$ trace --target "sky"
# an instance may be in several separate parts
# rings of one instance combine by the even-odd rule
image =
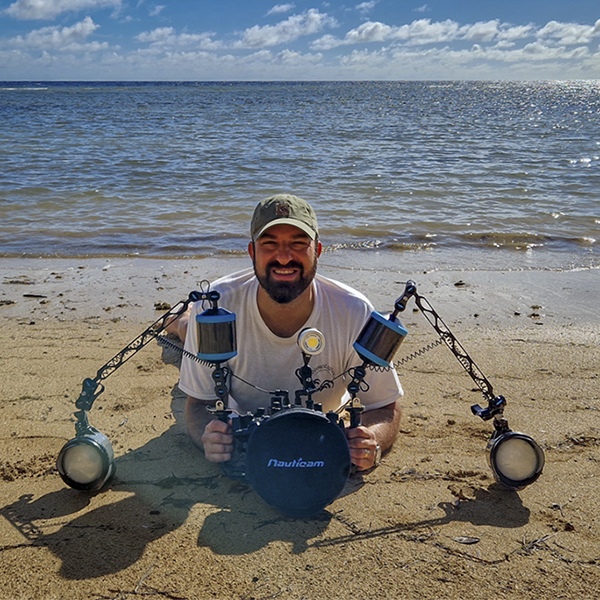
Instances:
[[[0,80],[9,81],[112,81],[359,80],[503,80],[600,79],[600,2],[596,0],[373,0],[364,1],[316,0],[281,2],[253,0],[0,0]]]

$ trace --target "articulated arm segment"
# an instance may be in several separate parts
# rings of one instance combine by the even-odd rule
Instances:
[[[395,303],[395,310],[400,312],[404,310],[410,297],[414,297],[416,305],[463,367],[482,392],[484,397],[488,402],[488,408],[483,408],[478,405],[473,405],[470,410],[485,421],[497,415],[502,414],[506,401],[503,396],[495,396],[491,384],[449,328],[425,298],[417,293],[416,283],[409,280],[406,284],[403,295]]]
[[[183,314],[191,302],[201,299],[199,292],[192,292],[186,300],[180,302],[157,320],[119,352],[103,366],[99,369],[96,375],[95,381],[99,382],[105,379],[132,357],[152,340],[154,339],[164,330],[171,320]]]
[[[119,352],[97,371],[95,378],[87,378],[83,381],[81,394],[75,403],[80,412],[75,413],[79,423],[85,428],[87,421],[86,413],[90,410],[97,397],[104,391],[104,386],[100,383],[131,358],[140,350],[159,335],[173,319],[182,315],[187,309],[190,303],[202,300],[207,300],[214,304],[219,299],[218,292],[202,292],[192,291],[187,299],[180,302],[157,320],[149,327]]]

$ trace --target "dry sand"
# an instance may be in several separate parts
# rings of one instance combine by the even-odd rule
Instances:
[[[351,478],[339,498],[313,519],[285,518],[264,503],[249,486],[223,478],[218,467],[206,462],[188,439],[182,419],[183,395],[177,390],[177,356],[153,341],[105,381],[106,388],[90,412],[91,423],[110,437],[117,457],[117,474],[106,490],[92,496],[66,487],[53,466],[61,446],[74,434],[72,413],[83,382],[162,313],[162,303],[173,304],[198,287],[198,279],[212,279],[247,263],[239,259],[195,261],[95,260],[4,260],[0,273],[1,361],[0,598],[130,599],[144,597],[177,599],[464,598],[597,598],[600,587],[600,423],[598,271],[400,273],[341,267],[338,260],[325,257],[322,271],[367,292],[380,310],[388,310],[410,275],[508,404],[505,414],[512,428],[532,435],[546,451],[546,467],[538,482],[517,493],[504,490],[493,481],[484,450],[492,425],[471,415],[470,405],[483,402],[479,391],[444,345],[398,367],[406,392],[401,438],[377,470]],[[436,339],[435,332],[412,305],[402,318],[410,333],[397,355],[398,360]]]

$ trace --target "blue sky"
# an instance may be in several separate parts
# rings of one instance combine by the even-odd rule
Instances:
[[[600,2],[593,0],[438,0],[303,1],[279,2],[256,0],[0,0],[0,80],[340,80],[505,79],[520,80],[600,78]]]

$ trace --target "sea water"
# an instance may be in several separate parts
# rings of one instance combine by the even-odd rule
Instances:
[[[282,82],[232,83],[38,82],[0,83],[0,257],[104,257],[127,256],[171,258],[242,255],[246,252],[251,212],[258,200],[278,192],[296,193],[310,201],[316,209],[325,250],[335,261],[377,265],[408,263],[426,268],[597,268],[600,215],[600,81],[548,82]]]

